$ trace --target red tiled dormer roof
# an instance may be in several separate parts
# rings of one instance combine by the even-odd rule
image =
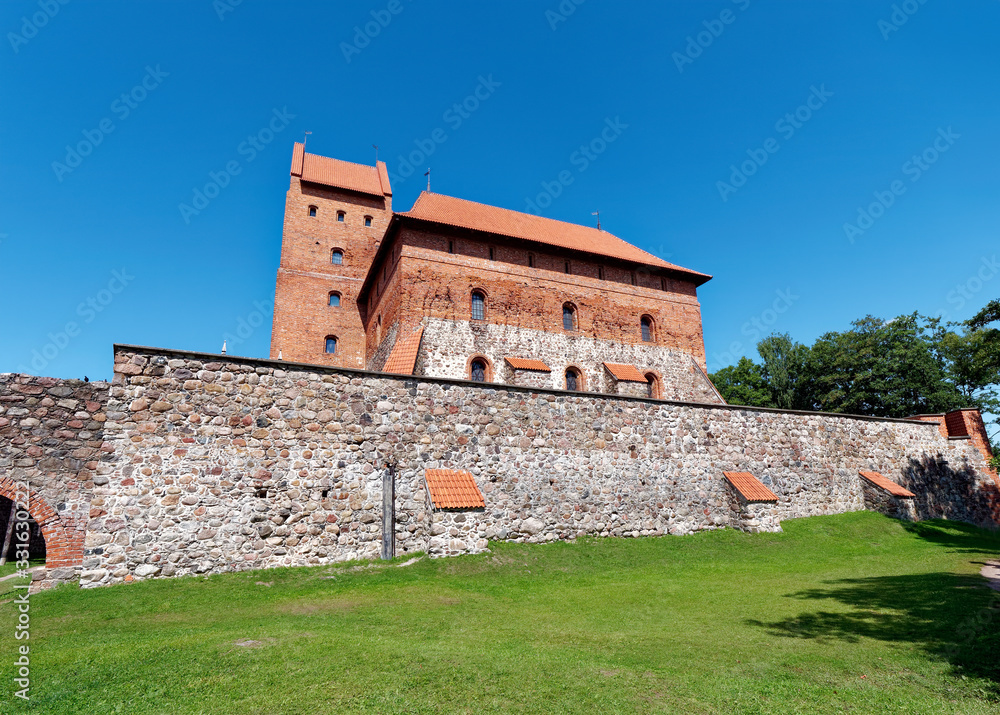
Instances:
[[[504,359],[511,367],[515,369],[548,372],[552,370],[541,360],[508,357]]]
[[[419,347],[424,328],[421,326],[409,336],[399,338],[396,343],[384,367],[382,372],[397,374],[412,375],[418,355]]]
[[[900,485],[886,478],[879,473],[867,471],[858,471],[861,476],[873,484],[887,491],[894,496],[901,497],[915,497],[915,494],[904,488]]]
[[[377,196],[391,196],[392,193],[385,164],[379,160],[376,166],[363,165],[307,153],[301,143],[294,143],[291,174],[302,178],[302,180]]]
[[[434,508],[445,509],[472,509],[485,507],[485,502],[472,474],[466,471],[462,471],[442,469],[427,469],[424,474]]]
[[[665,269],[686,274],[688,279],[699,285],[709,280],[711,276],[669,263],[605,231],[590,227],[574,224],[424,191],[420,195],[410,211],[397,215],[406,217],[531,241]]]
[[[747,472],[723,472],[724,476],[746,501],[751,502],[777,502],[779,497],[769,489],[753,475]]]
[[[621,364],[604,362],[603,364],[618,381],[637,382],[645,383],[648,382],[647,378],[640,372],[636,366],[628,364]]]

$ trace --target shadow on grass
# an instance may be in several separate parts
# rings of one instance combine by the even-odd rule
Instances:
[[[832,582],[828,588],[811,589],[788,596],[805,601],[834,601],[854,608],[849,612],[817,611],[774,622],[748,620],[747,624],[766,629],[771,635],[793,638],[857,642],[863,638],[918,645],[926,654],[949,661],[955,674],[984,678],[992,681],[991,699],[1000,698],[1000,593],[988,589],[981,577],[948,573],[930,573],[914,575],[849,579]]]
[[[916,522],[901,522],[904,530],[929,542],[944,546],[957,553],[991,553],[1000,554],[1000,533],[983,529],[967,523],[954,521],[938,520]]]

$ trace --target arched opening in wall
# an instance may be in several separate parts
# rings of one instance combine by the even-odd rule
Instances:
[[[648,315],[643,315],[640,321],[642,341],[647,342],[654,342],[654,323],[652,317]]]
[[[314,217],[317,215],[318,207],[314,205],[310,205],[308,208],[308,214],[310,217]]]
[[[568,302],[563,304],[563,329],[567,331],[575,331],[577,328],[577,313],[576,306],[572,303]]]
[[[336,248],[331,251],[331,263],[337,265],[343,265],[344,254],[342,249]]]
[[[471,319],[475,321],[481,321],[485,320],[486,314],[486,297],[485,292],[480,289],[475,289],[471,295]]]
[[[325,336],[324,350],[326,354],[332,355],[336,354],[338,341],[336,337],[331,335]]]
[[[29,560],[32,566],[42,566],[46,558],[46,544],[41,528],[34,518],[29,514],[27,520],[27,529],[18,525],[19,521],[24,522],[23,518],[18,520],[14,502],[6,497],[0,496],[0,554],[6,557],[7,564],[17,561],[16,551],[23,548],[24,543],[22,539],[24,534],[28,533],[28,542]],[[2,551],[5,543],[7,547],[5,553]],[[25,512],[21,512],[22,518]]]
[[[475,382],[493,382],[492,365],[489,359],[482,355],[474,355],[469,359],[467,369],[468,379]]]
[[[336,291],[330,291],[328,298],[328,305],[331,307],[340,307],[341,303],[341,294]]]
[[[565,389],[571,391],[584,391],[586,390],[584,377],[582,371],[578,368],[574,366],[569,366],[565,372]]]
[[[662,399],[662,391],[660,381],[658,377],[655,373],[649,372],[644,375],[647,382],[647,397],[654,399]]]

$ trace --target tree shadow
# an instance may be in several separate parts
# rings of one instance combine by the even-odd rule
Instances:
[[[915,644],[929,656],[948,661],[954,674],[984,678],[993,682],[991,697],[1000,699],[1000,593],[988,589],[982,577],[941,572],[913,575],[848,579],[831,582],[830,587],[805,590],[787,597],[810,601],[830,600],[852,607],[852,611],[845,612],[821,610],[774,622],[747,620],[749,625],[766,629],[770,635],[792,638],[854,642],[867,638],[888,642]]]
[[[917,517],[922,520],[940,518],[967,522],[991,529],[997,529],[1000,524],[1000,490],[992,479],[985,479],[964,459],[954,466],[940,454],[935,457],[924,455],[919,459],[911,457],[899,476],[900,483],[918,495],[915,501]]]
[[[977,554],[992,553],[1000,555],[1000,533],[980,528],[968,523],[937,519],[928,521],[914,522],[901,522],[903,529],[911,534],[929,542],[942,546],[955,553],[973,553]]]

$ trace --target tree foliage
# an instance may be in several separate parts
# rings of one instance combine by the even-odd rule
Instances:
[[[725,367],[711,376],[727,403],[758,406],[848,413],[887,417],[904,417],[925,413],[940,413],[964,407],[975,407],[987,414],[1000,415],[1000,331],[990,325],[1000,321],[1000,301],[993,301],[968,323],[943,325],[940,320],[913,313],[886,321],[869,315],[854,322],[849,330],[822,334],[811,347],[794,342],[788,335],[771,335],[758,343],[759,363],[742,357],[736,366]]]

